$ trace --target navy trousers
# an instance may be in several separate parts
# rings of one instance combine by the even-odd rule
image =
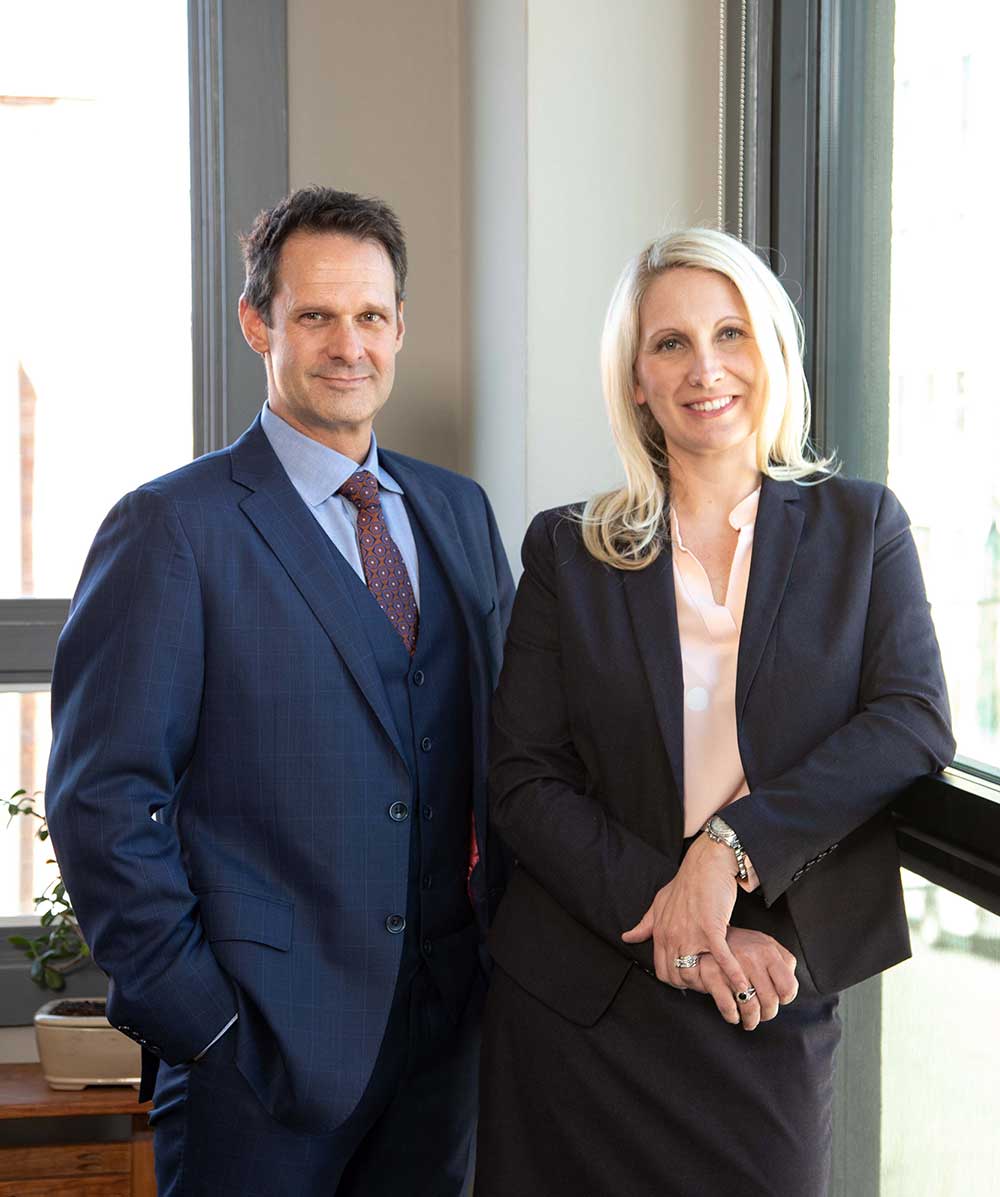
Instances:
[[[191,1065],[160,1068],[150,1122],[153,1127],[159,1197],[400,1197],[460,1197],[470,1169],[475,1127],[481,1013],[485,997],[485,980],[480,972],[458,1025],[450,1017],[425,967],[420,967],[408,983],[398,984],[373,1076],[359,1105],[345,1123],[329,1134],[305,1135],[278,1124],[261,1105],[234,1064],[236,1024],[201,1060]]]

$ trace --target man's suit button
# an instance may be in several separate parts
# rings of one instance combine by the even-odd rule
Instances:
[[[412,678],[413,684],[419,687],[423,685],[425,681],[425,673],[419,669],[413,673]]]
[[[387,931],[391,934],[398,934],[405,930],[406,921],[403,916],[396,914],[392,914],[386,917],[385,924]]]
[[[425,820],[431,820],[433,817],[433,808],[428,805],[424,805],[421,810],[422,815]]]
[[[409,816],[409,808],[404,802],[394,802],[388,809],[389,817],[393,820],[398,822],[405,821]]]
[[[424,955],[428,957],[432,955],[433,951],[433,943],[428,939],[424,939],[422,946],[422,951]]]
[[[424,874],[421,882],[423,890],[430,890],[433,885],[433,878],[431,874]]]
[[[421,740],[420,745],[421,749],[425,752],[429,752],[432,747],[432,741],[430,737],[425,737]]]

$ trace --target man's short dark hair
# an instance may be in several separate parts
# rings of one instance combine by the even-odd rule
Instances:
[[[293,192],[272,208],[260,211],[249,232],[240,237],[246,272],[244,295],[249,305],[258,311],[266,324],[271,325],[271,308],[283,244],[294,232],[339,233],[361,240],[375,240],[385,249],[393,269],[397,305],[404,299],[407,268],[407,254],[402,228],[394,212],[381,200],[318,186],[310,186]]]

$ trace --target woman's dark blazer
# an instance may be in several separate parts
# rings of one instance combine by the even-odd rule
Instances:
[[[882,485],[831,478],[809,486],[763,479],[738,658],[736,701],[739,744],[750,794],[724,812],[755,864],[767,906],[785,895],[809,972],[819,992],[836,992],[908,957],[909,945],[889,803],[915,778],[946,766],[955,751],[939,652],[908,520],[896,497]],[[670,546],[643,571],[620,571],[596,562],[583,547],[580,526],[565,509],[537,515],[523,542],[524,574],[518,587],[495,706],[491,778],[492,823],[519,860],[490,936],[493,956],[519,983],[563,1015],[586,1026],[601,1016],[633,962],[651,970],[652,946],[622,944],[620,933],[638,922],[657,892],[676,872],[683,838],[683,684]]]

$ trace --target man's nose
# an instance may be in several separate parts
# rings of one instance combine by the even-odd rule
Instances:
[[[363,342],[358,329],[352,320],[336,321],[331,324],[325,350],[329,356],[353,364],[362,359],[364,352]]]

